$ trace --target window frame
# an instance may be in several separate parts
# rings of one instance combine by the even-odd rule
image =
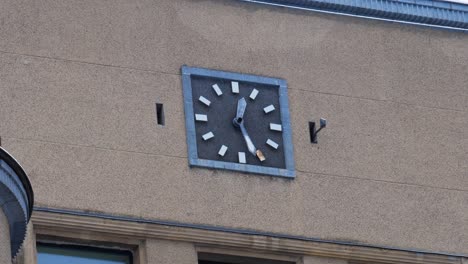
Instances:
[[[129,264],[134,264],[134,254],[132,250],[123,248],[114,248],[116,247],[111,248],[107,246],[97,245],[90,245],[86,244],[69,242],[51,241],[45,242],[41,240],[35,243],[37,253],[39,254],[38,246],[47,246],[64,249],[77,250],[90,252],[103,253],[110,253],[123,256],[128,257],[129,261]]]
[[[146,264],[146,252],[145,239],[132,238],[117,236],[110,234],[90,231],[86,232],[63,230],[59,229],[45,229],[32,227],[30,242],[31,246],[25,248],[24,253],[26,259],[35,259],[34,263],[37,263],[37,245],[39,244],[60,245],[80,248],[88,248],[105,251],[126,251],[131,253],[131,264]],[[26,260],[25,263],[29,263]]]
[[[239,263],[251,263],[247,260],[252,259],[256,259],[264,261],[267,264],[269,260],[273,264],[301,264],[302,262],[303,255],[287,254],[281,254],[279,251],[278,254],[274,254],[256,251],[256,252],[234,249],[229,249],[220,247],[204,245],[196,245],[195,250],[197,254],[197,260],[208,261],[221,261],[217,258],[225,256],[227,259],[226,261],[238,259]],[[236,262],[234,260],[233,264]]]

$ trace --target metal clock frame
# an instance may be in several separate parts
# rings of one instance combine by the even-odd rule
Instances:
[[[294,154],[292,140],[292,132],[290,119],[288,98],[287,91],[287,82],[283,79],[246,74],[236,73],[188,66],[184,65],[181,69],[182,73],[182,82],[184,101],[186,130],[187,134],[188,158],[190,166],[223,169],[264,175],[275,176],[290,178],[295,178]],[[208,77],[212,77],[226,79],[236,81],[264,84],[278,86],[279,92],[279,99],[281,120],[283,128],[282,134],[285,159],[285,169],[279,168],[236,163],[232,162],[218,161],[199,158],[197,149],[195,125],[192,92],[191,77],[192,75]]]

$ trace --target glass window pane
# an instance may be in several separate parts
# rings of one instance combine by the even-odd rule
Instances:
[[[127,251],[115,251],[96,248],[76,246],[44,244],[37,244],[37,250],[38,264],[54,264],[58,263],[75,264],[131,264],[131,253]]]

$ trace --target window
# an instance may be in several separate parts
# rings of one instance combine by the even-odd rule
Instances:
[[[37,264],[52,264],[56,263],[79,264],[132,264],[132,255],[131,251],[98,248],[94,247],[70,245],[61,245],[55,244],[37,243]]]
[[[266,259],[253,257],[249,257],[229,255],[219,254],[208,253],[198,252],[198,264],[294,264],[297,262],[287,261],[283,261],[270,259]]]

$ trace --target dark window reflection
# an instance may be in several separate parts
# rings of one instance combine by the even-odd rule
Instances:
[[[38,243],[37,246],[37,252],[38,264],[56,264],[60,263],[67,264],[132,264],[132,257],[131,252],[127,251],[113,250],[102,249],[90,247],[79,246],[46,244]]]

